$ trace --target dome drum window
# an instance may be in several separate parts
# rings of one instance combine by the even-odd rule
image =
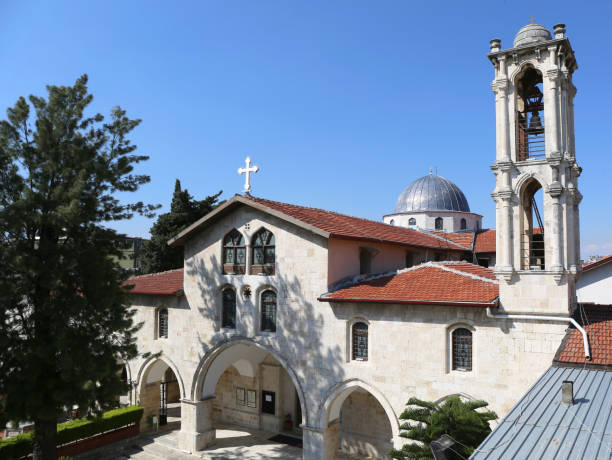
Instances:
[[[223,270],[225,274],[245,274],[246,270],[246,250],[243,236],[235,229],[226,235],[223,242]]]
[[[270,275],[274,275],[275,269],[275,239],[273,234],[265,228],[263,228],[254,235],[252,246],[252,262],[251,273],[255,275],[259,274]]]

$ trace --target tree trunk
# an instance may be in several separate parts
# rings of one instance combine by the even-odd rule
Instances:
[[[33,460],[56,460],[56,446],[57,424],[56,420],[35,420],[35,430],[33,442]]]

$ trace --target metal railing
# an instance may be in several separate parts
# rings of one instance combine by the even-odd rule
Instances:
[[[518,112],[517,117],[517,140],[518,160],[523,161],[532,158],[545,158],[545,141],[544,118],[543,106],[539,109],[530,108],[529,111]]]

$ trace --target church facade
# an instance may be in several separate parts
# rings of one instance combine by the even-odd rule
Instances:
[[[394,214],[376,222],[327,211],[258,198],[247,194],[236,196],[174,237],[168,244],[184,246],[184,269],[131,278],[135,320],[144,324],[137,336],[139,350],[153,355],[126,363],[128,377],[135,387],[129,398],[145,407],[145,417],[159,413],[168,398],[180,401],[179,448],[193,453],[215,443],[215,426],[231,424],[302,437],[304,459],[335,459],[339,451],[383,459],[390,448],[402,446],[399,417],[409,397],[438,401],[452,395],[485,400],[502,417],[548,367],[569,325],[569,316],[576,304],[575,284],[579,271],[578,175],[573,139],[573,86],[571,80],[576,64],[563,26],[555,26],[554,37],[543,27],[532,23],[519,31],[512,49],[502,50],[499,40],[492,40],[489,58],[494,65],[497,127],[497,157],[492,168],[496,178],[497,232],[480,232],[481,216],[471,212],[461,191],[449,181],[433,174],[420,180],[419,198],[410,186],[400,198]],[[542,218],[532,197],[540,189],[543,195]],[[493,256],[495,269],[476,264]]]

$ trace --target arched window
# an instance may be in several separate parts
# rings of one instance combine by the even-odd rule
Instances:
[[[395,223],[394,219],[391,219],[389,223],[392,227],[393,225],[394,227]]]
[[[273,234],[269,230],[262,228],[253,236],[253,265],[251,269],[252,274],[259,274],[263,273],[269,275],[274,274],[275,254],[275,239]]]
[[[229,274],[245,274],[246,258],[246,251],[243,236],[235,229],[234,229],[225,236],[223,243],[223,255],[224,273]]]
[[[168,338],[168,311],[165,307],[158,310],[158,338]]]
[[[545,155],[545,140],[544,105],[542,87],[543,82],[542,74],[530,65],[525,67],[523,71],[517,79],[515,84],[516,92],[517,142],[517,147],[518,161],[523,161],[532,158],[543,158]]]
[[[414,226],[416,225],[416,219],[414,218],[410,218],[408,222],[409,225]]]
[[[275,292],[271,290],[267,290],[262,293],[261,300],[261,331],[268,332],[276,332],[276,321],[277,301],[277,297]]]
[[[443,220],[441,217],[437,217],[435,220],[435,230],[443,230]]]
[[[228,328],[235,329],[236,325],[236,294],[234,289],[227,287],[222,292],[222,328]]]
[[[366,361],[368,358],[368,325],[362,322],[358,322],[353,325],[352,330],[352,359],[355,360]]]
[[[467,222],[465,218],[462,218],[460,221],[460,229],[463,230],[467,229]]]
[[[472,332],[466,328],[457,328],[452,333],[452,370],[472,371]]]
[[[539,208],[544,209],[543,202],[544,198],[541,185],[536,179],[530,179],[523,187],[520,196],[521,204],[520,208],[521,241],[520,239],[521,253],[521,269],[526,270],[544,270],[546,265],[545,256],[545,242],[544,227],[545,217],[541,214]]]

